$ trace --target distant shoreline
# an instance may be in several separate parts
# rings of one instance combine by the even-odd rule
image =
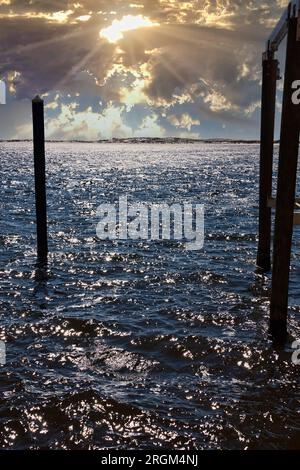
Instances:
[[[117,143],[140,144],[195,144],[199,143],[212,144],[259,144],[261,140],[225,139],[197,139],[175,138],[169,137],[171,138],[131,138],[117,139],[119,138],[96,140],[98,141],[78,140],[46,140],[46,143],[69,143],[92,144],[98,144],[109,143],[113,144]],[[32,139],[0,139],[0,143],[6,143],[10,142],[14,143],[21,142],[32,142]],[[280,143],[277,139],[274,143]]]

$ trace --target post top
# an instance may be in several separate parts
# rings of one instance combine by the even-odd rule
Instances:
[[[31,101],[34,103],[42,103],[43,101],[40,97],[39,95],[36,95],[34,99]]]
[[[298,18],[299,22],[300,14],[300,0],[291,0],[288,6],[284,11],[279,21],[273,31],[267,43],[266,53],[273,53],[277,52],[280,45],[283,40],[287,34],[288,30],[288,23],[290,19],[294,18]]]

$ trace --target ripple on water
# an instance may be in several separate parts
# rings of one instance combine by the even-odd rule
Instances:
[[[0,207],[5,210],[5,218],[0,218],[0,339],[7,343],[7,365],[0,368],[0,447],[14,449],[37,448],[70,449],[118,448],[229,449],[300,448],[299,389],[299,367],[291,363],[292,349],[275,350],[268,339],[268,301],[270,278],[255,272],[257,213],[258,146],[232,145],[142,146],[49,144],[47,152],[50,252],[48,267],[35,266],[34,203],[31,144],[0,144],[1,169]],[[102,202],[113,202],[126,193],[130,201],[157,202],[203,202],[206,207],[206,242],[202,252],[187,252],[182,243],[122,242],[98,241],[95,232],[97,206]],[[290,328],[293,337],[300,338],[299,311],[299,244],[295,236],[291,282]]]

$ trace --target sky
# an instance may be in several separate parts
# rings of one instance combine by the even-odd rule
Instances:
[[[259,137],[261,77],[261,56],[266,40],[288,2],[283,0],[192,0],[188,1],[168,0],[75,0],[0,0],[0,76],[7,84],[7,105],[0,105],[0,139],[26,139],[32,137],[31,113],[31,99],[37,94],[41,94],[45,102],[47,139],[64,140],[90,140],[137,137],[167,137],[255,139]]]

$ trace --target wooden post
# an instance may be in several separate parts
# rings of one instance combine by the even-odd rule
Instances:
[[[44,101],[37,95],[32,102],[33,124],[34,161],[35,183],[36,214],[37,234],[37,253],[39,261],[46,261],[48,253],[47,220],[46,193],[45,161],[45,147],[44,124]]]
[[[271,303],[270,331],[276,342],[284,343],[287,338],[287,321],[289,276],[292,240],[296,182],[300,125],[300,105],[293,100],[293,95],[296,91],[293,87],[296,80],[300,80],[300,39],[297,33],[298,18],[289,18],[288,23],[288,33],[285,78],[282,113],[281,132],[277,193],[274,250],[273,271]]]
[[[269,53],[269,56],[263,59],[262,101],[261,108],[261,136],[260,159],[260,187],[259,210],[259,237],[257,261],[257,266],[268,272],[271,268],[271,209],[268,205],[268,200],[272,195],[273,152],[274,142],[275,113],[276,101],[276,85],[278,70],[278,61],[273,59],[273,54]]]

